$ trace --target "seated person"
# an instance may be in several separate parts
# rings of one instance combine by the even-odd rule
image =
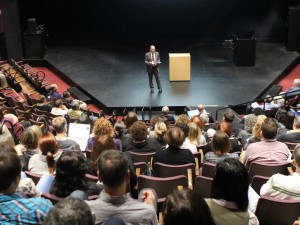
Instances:
[[[67,114],[68,110],[66,106],[61,103],[63,102],[59,99],[57,99],[56,101],[55,99],[54,106],[51,111],[52,114],[58,116],[63,116]]]
[[[46,101],[46,97],[42,95],[40,95],[37,101],[37,109],[44,111],[51,112],[51,111],[53,107]]]
[[[225,159],[226,158],[234,158],[238,160],[239,159],[239,155],[235,153],[229,153],[229,152],[231,148],[231,144],[228,136],[225,132],[221,131],[216,131],[216,132],[213,137],[212,142],[211,141],[212,145],[213,152],[209,152],[205,154],[204,162],[205,161],[206,162],[215,163],[215,164]]]
[[[167,127],[165,123],[161,121],[159,121],[155,123],[154,130],[149,132],[149,138],[152,138],[156,140],[161,146],[161,147],[165,147],[166,146],[165,135],[167,131]]]
[[[246,151],[243,162],[246,168],[249,169],[251,163],[256,162],[268,163],[283,162],[291,161],[291,154],[286,144],[276,141],[277,129],[277,122],[272,118],[266,118],[263,123],[261,127],[261,141],[249,145]]]
[[[184,142],[183,143],[181,147],[179,148],[185,149],[189,149],[192,153],[196,153],[197,152],[197,148],[196,145],[193,144],[189,141],[188,136],[190,131],[188,123],[176,123],[175,127],[176,127],[180,128],[183,132],[185,136]]]
[[[70,118],[71,119],[75,119],[75,120],[79,119],[79,118],[83,112],[80,109],[79,103],[78,101],[74,101],[73,103],[72,101],[71,109],[68,110],[67,114]]]
[[[166,164],[175,165],[180,165],[189,163],[193,163],[196,165],[194,156],[193,155],[190,150],[186,149],[182,149],[181,147],[185,139],[185,136],[183,132],[180,128],[175,127],[170,129],[169,129],[166,134],[166,141],[168,145],[168,146],[165,150],[161,150],[157,151],[153,158],[152,164],[154,165],[158,162]]]
[[[294,79],[292,87],[286,90],[285,95],[285,97],[290,98],[292,98],[300,94],[300,79]]]
[[[95,224],[102,224],[112,216],[116,216],[123,220],[127,224],[147,224],[158,225],[157,215],[155,210],[156,204],[155,193],[150,190],[141,191],[142,196],[140,196],[142,203],[131,198],[129,193],[125,193],[129,182],[129,175],[127,158],[124,153],[117,150],[108,150],[103,152],[98,159],[99,180],[103,182],[103,190],[100,194],[98,200],[87,201],[87,202],[95,216]]]
[[[203,114],[207,114],[209,118],[209,123],[214,124],[212,123],[216,123],[215,122],[212,116],[207,112],[202,104],[199,104],[197,107],[199,114],[197,116],[199,117]]]
[[[71,104],[73,100],[71,97],[70,92],[66,91],[64,91],[61,99],[63,102],[64,103]]]
[[[40,150],[39,153],[32,156],[29,161],[28,168],[29,171],[34,173],[43,174],[49,173],[53,175],[54,173],[55,175],[55,164],[60,156],[62,152],[58,150],[58,146],[54,136],[49,132],[48,133],[42,134],[42,135],[39,140],[38,146]]]
[[[193,122],[192,122],[188,124],[189,128],[189,133],[187,139],[189,142],[197,147],[202,146],[206,144],[206,139],[204,135],[203,135],[201,130],[197,124]]]
[[[264,111],[269,111],[280,107],[280,104],[276,103],[276,104],[271,101],[273,100],[271,94],[270,96],[269,94],[265,96],[264,103],[261,107]]]
[[[72,140],[67,137],[67,123],[65,118],[61,116],[59,116],[54,118],[53,117],[52,123],[54,130],[56,133],[55,139],[56,139],[58,145],[58,149],[64,151],[78,151],[83,157],[83,153],[82,153],[79,145],[76,141]]]
[[[194,191],[187,189],[182,190],[174,190],[173,193],[169,194],[167,197],[162,210],[163,214],[163,225],[182,225],[183,220],[185,225],[214,225],[214,223],[209,209],[207,205],[202,196],[198,193]]]
[[[289,132],[282,134],[277,137],[277,141],[284,142],[296,143],[300,143],[300,117],[296,117],[294,120],[293,126],[293,130]]]
[[[240,152],[242,148],[242,147],[239,143],[238,139],[233,136],[232,135],[231,127],[230,123],[223,121],[217,125],[217,131],[220,130],[224,132],[228,135],[231,146],[230,150],[229,152],[231,153],[236,152]],[[205,148],[205,153],[213,151],[212,150],[212,144],[211,142],[207,144]]]
[[[215,175],[212,186],[212,197],[205,200],[209,207],[215,224],[217,225],[232,224],[245,224],[259,225],[258,221],[255,215],[250,211],[248,211],[249,200],[248,196],[249,182],[249,178],[248,173],[245,167],[236,159],[231,158],[227,158],[217,164],[215,171]]]
[[[164,106],[162,109],[162,116],[166,117],[167,118],[169,122],[174,124],[175,123],[175,119],[173,115],[169,114],[169,107],[168,106]]]
[[[7,90],[11,89],[8,87],[8,82],[7,84],[6,76],[2,73],[4,72],[0,71],[0,86],[1,84],[0,90]]]
[[[0,224],[42,224],[45,218],[52,207],[52,204],[48,200],[39,197],[35,198],[23,198],[16,194],[16,190],[20,181],[21,165],[20,159],[18,157],[15,152],[0,152],[0,209],[1,213]]]
[[[232,110],[226,110],[223,116],[223,120],[222,121],[228,122],[231,126],[232,131],[232,135],[235,137],[238,137],[239,132],[244,129],[244,124],[236,122],[234,122],[234,114]]]
[[[245,116],[244,123],[245,123],[244,130],[241,130],[239,133],[238,138],[241,142],[242,146],[245,146],[247,143],[248,139],[252,137],[252,132],[257,120],[257,116],[253,114],[248,114],[250,115]]]
[[[50,193],[62,198],[69,196],[72,192],[77,191],[83,191],[86,195],[86,197],[93,195],[98,195],[101,189],[96,183],[92,182],[86,180],[85,175],[87,171],[87,166],[85,163],[85,159],[79,153],[70,151],[64,151],[61,156],[57,161],[56,166],[56,175],[50,189]]]
[[[55,84],[51,84],[50,89],[48,89],[48,93],[49,97],[59,99],[61,98],[61,94],[58,93],[58,86]]]
[[[60,201],[51,209],[46,218],[43,224],[44,225],[52,225],[56,224],[59,225],[66,224],[87,225],[94,225],[94,219],[91,211],[88,205],[83,201],[79,199],[72,197],[66,197]]]
[[[265,196],[283,200],[285,199],[288,200],[299,200],[300,198],[300,145],[297,145],[293,152],[294,158],[292,162],[296,169],[293,175],[288,176],[280,174],[279,173],[274,175],[261,187],[260,194],[261,196]]]
[[[133,123],[133,124],[130,128],[130,133],[131,137],[127,139],[124,139],[122,143],[123,145],[123,151],[129,151],[145,153],[148,152],[155,152],[161,149],[161,146],[155,139],[151,138],[147,138],[147,127],[145,123],[140,121],[137,121]]]
[[[206,132],[207,132],[207,130],[211,128],[212,129],[216,130],[216,124],[214,123],[210,123],[208,115],[209,114],[203,113],[201,114],[199,115],[201,116],[199,116],[203,124],[203,131]]]
[[[247,140],[247,144],[244,147],[245,151],[249,145],[253,143],[255,143],[261,141],[261,128],[262,124],[267,117],[264,115],[259,115],[257,118],[257,120],[253,128],[252,135],[252,137]]]

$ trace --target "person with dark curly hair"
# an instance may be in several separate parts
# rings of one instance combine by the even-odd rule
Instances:
[[[56,164],[56,175],[50,189],[50,193],[55,195],[59,197],[67,197],[75,191],[82,191],[87,195],[85,196],[98,195],[101,190],[99,186],[95,183],[86,181],[85,176],[87,169],[87,167],[85,163],[85,159],[77,152],[71,151],[64,151],[61,156],[58,160]]]
[[[160,145],[155,139],[151,138],[147,138],[148,133],[146,124],[145,123],[140,121],[137,121],[133,123],[134,124],[130,127],[130,131],[131,137],[123,141],[123,151],[144,152],[155,152],[161,149]]]

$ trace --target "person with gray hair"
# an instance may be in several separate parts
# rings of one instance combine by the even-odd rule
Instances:
[[[175,119],[173,115],[169,113],[169,107],[168,106],[164,106],[162,109],[162,116],[166,117],[167,118],[169,122],[174,123],[175,123]]]
[[[293,152],[294,158],[292,162],[296,169],[294,173],[292,175],[288,176],[281,174],[278,173],[274,175],[261,187],[260,194],[262,196],[272,197],[273,198],[283,200],[299,200],[300,196],[300,145],[297,145]]]
[[[285,133],[282,134],[277,137],[277,140],[281,142],[299,143],[300,143],[300,117],[296,117],[294,120],[293,126],[293,130],[289,132]]]
[[[295,97],[295,96],[300,94],[300,79],[294,79],[293,84],[294,85],[290,88],[286,90],[285,95],[287,98],[291,98]]]
[[[82,114],[83,113],[80,109],[80,106],[79,101],[73,101],[71,105],[71,109],[68,110],[67,114],[70,118],[71,119],[75,119],[75,120],[79,119],[79,118]]]
[[[240,139],[242,144],[244,147],[247,143],[248,139],[252,137],[252,132],[253,128],[255,125],[257,121],[257,116],[253,114],[248,114],[250,115],[245,116],[245,122],[244,130],[240,131],[238,137],[239,141]]]
[[[58,144],[58,149],[62,150],[63,151],[79,151],[82,156],[84,154],[82,153],[79,145],[76,141],[72,140],[67,137],[67,123],[65,118],[61,116],[53,118],[52,123],[52,125],[56,134],[55,138]]]
[[[203,114],[199,114],[201,115],[199,116],[201,120],[203,123],[203,131],[206,132],[207,132],[207,130],[211,128],[212,129],[216,130],[216,124],[214,123],[210,123],[209,120],[209,115],[205,113],[201,113]]]

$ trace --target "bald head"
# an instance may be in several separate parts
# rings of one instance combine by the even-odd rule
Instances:
[[[150,52],[155,52],[156,50],[155,46],[154,45],[150,45]]]
[[[198,108],[199,113],[202,113],[204,109],[204,107],[201,103],[200,105],[199,103]]]
[[[167,115],[169,112],[169,108],[166,106],[165,105],[162,109],[162,111],[163,115]]]
[[[298,86],[300,86],[300,79],[294,79],[293,84],[295,87]]]

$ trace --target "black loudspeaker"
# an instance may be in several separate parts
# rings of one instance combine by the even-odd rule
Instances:
[[[286,43],[286,49],[289,51],[293,51],[300,50],[300,8],[298,7],[289,7],[288,18],[287,28]]]
[[[46,51],[46,35],[44,31],[37,31],[37,33],[36,34],[24,33],[23,36],[23,41],[24,57],[27,59],[40,59],[44,58]]]
[[[237,38],[235,43],[234,50],[234,62],[236,66],[253,66],[255,65],[256,47],[256,40],[251,38],[252,39],[245,39]]]
[[[27,32],[30,34],[35,34],[37,33],[37,29],[36,20],[35,18],[31,18],[27,20]]]

